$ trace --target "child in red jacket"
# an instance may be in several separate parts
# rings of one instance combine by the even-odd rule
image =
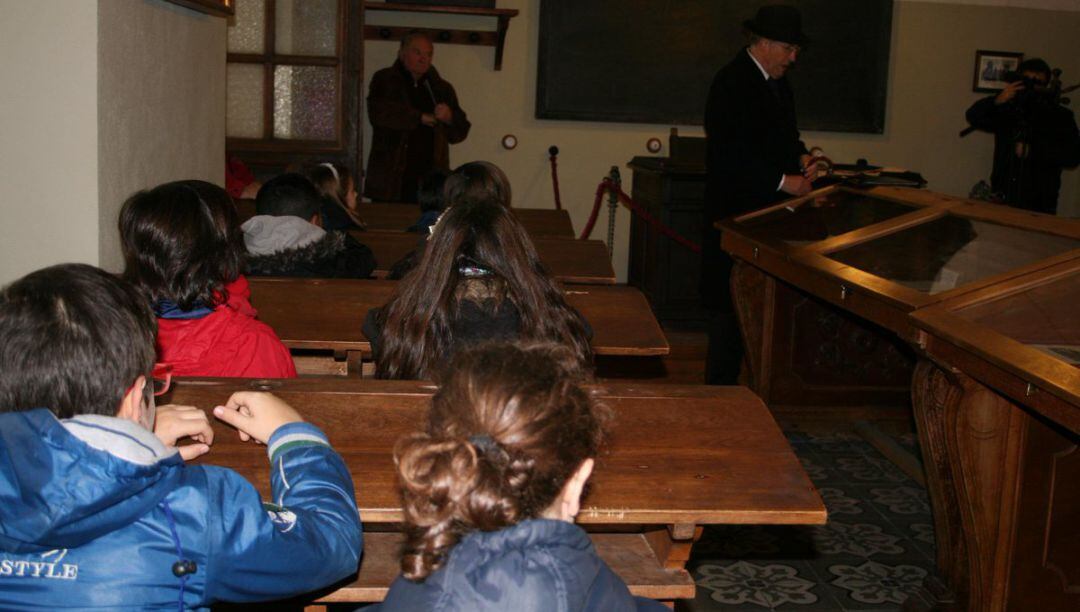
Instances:
[[[241,274],[246,250],[233,203],[224,189],[203,181],[177,181],[132,195],[121,209],[119,226],[126,265],[124,277],[138,287],[150,300],[158,320],[157,353],[159,362],[172,365],[174,375],[272,378],[297,376],[292,357],[271,328],[256,319],[257,313],[249,302],[250,293],[246,279]]]

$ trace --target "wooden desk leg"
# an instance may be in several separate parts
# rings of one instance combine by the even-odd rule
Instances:
[[[923,358],[916,367],[911,391],[916,424],[922,449],[937,539],[937,564],[943,578],[955,597],[955,609],[975,612],[1004,610],[1012,539],[1016,526],[1016,504],[1019,481],[1018,472],[1024,440],[1026,416],[1023,411],[992,391],[959,372],[949,371]]]
[[[647,542],[661,564],[667,569],[685,571],[685,566],[690,556],[693,543],[699,540],[703,532],[703,527],[690,523],[688,524],[673,524],[662,528],[646,531],[644,535]],[[675,601],[662,601],[661,603],[670,608],[674,608]]]

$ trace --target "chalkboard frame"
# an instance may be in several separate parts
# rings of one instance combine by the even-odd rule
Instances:
[[[645,113],[610,109],[600,110],[568,110],[549,100],[549,89],[547,85],[550,74],[548,47],[554,35],[550,21],[552,17],[551,0],[541,1],[540,16],[535,116],[537,119],[619,123],[634,123],[668,125],[703,125],[703,111],[694,117],[674,117],[653,112]],[[894,0],[883,0],[887,9],[881,12],[881,22],[877,26],[880,34],[874,54],[874,70],[876,77],[872,82],[873,92],[871,101],[873,105],[872,116],[859,123],[832,122],[799,114],[800,130],[854,133],[882,134],[885,130],[891,55]],[[798,91],[796,91],[796,106],[798,107]]]

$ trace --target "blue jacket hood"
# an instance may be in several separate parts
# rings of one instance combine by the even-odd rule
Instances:
[[[575,524],[559,520],[533,519],[496,532],[474,532],[466,536],[452,551],[445,565],[422,582],[411,582],[399,576],[379,610],[429,610],[437,612],[513,610],[517,612],[548,611],[664,610],[655,602],[632,597],[625,584],[598,556],[587,533]]]
[[[85,415],[61,421],[45,408],[28,411],[0,414],[0,550],[13,553],[24,553],[76,547],[130,524],[145,514],[176,486],[181,476],[183,462],[176,450],[167,448],[151,433],[134,422],[112,417]]]

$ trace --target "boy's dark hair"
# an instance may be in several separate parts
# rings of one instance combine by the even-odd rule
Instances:
[[[295,216],[308,221],[320,212],[322,205],[322,197],[312,183],[303,175],[296,173],[287,173],[278,176],[265,183],[260,189],[256,198],[256,213],[260,215],[281,216]]]
[[[235,206],[225,190],[210,183],[192,180],[167,183],[150,190],[138,192],[128,199],[121,210],[119,224],[122,246],[126,264],[123,277],[145,293],[152,303],[165,299],[174,302],[184,311],[201,306],[211,308],[229,299],[223,286],[234,281],[242,272],[246,252]]]
[[[139,375],[150,376],[155,358],[156,320],[147,302],[132,285],[113,275],[86,264],[62,264],[35,271],[0,290],[0,412],[13,412],[47,407],[59,418],[69,418],[81,414],[115,415],[127,389]]]
[[[1043,74],[1048,78],[1051,76],[1051,69],[1048,63],[1044,60],[1040,58],[1029,58],[1020,63],[1016,71],[1017,73],[1030,72],[1035,72]]]
[[[430,172],[420,181],[417,191],[417,198],[421,212],[441,211],[445,208],[444,186],[449,175],[446,171],[439,169],[435,169]]]

